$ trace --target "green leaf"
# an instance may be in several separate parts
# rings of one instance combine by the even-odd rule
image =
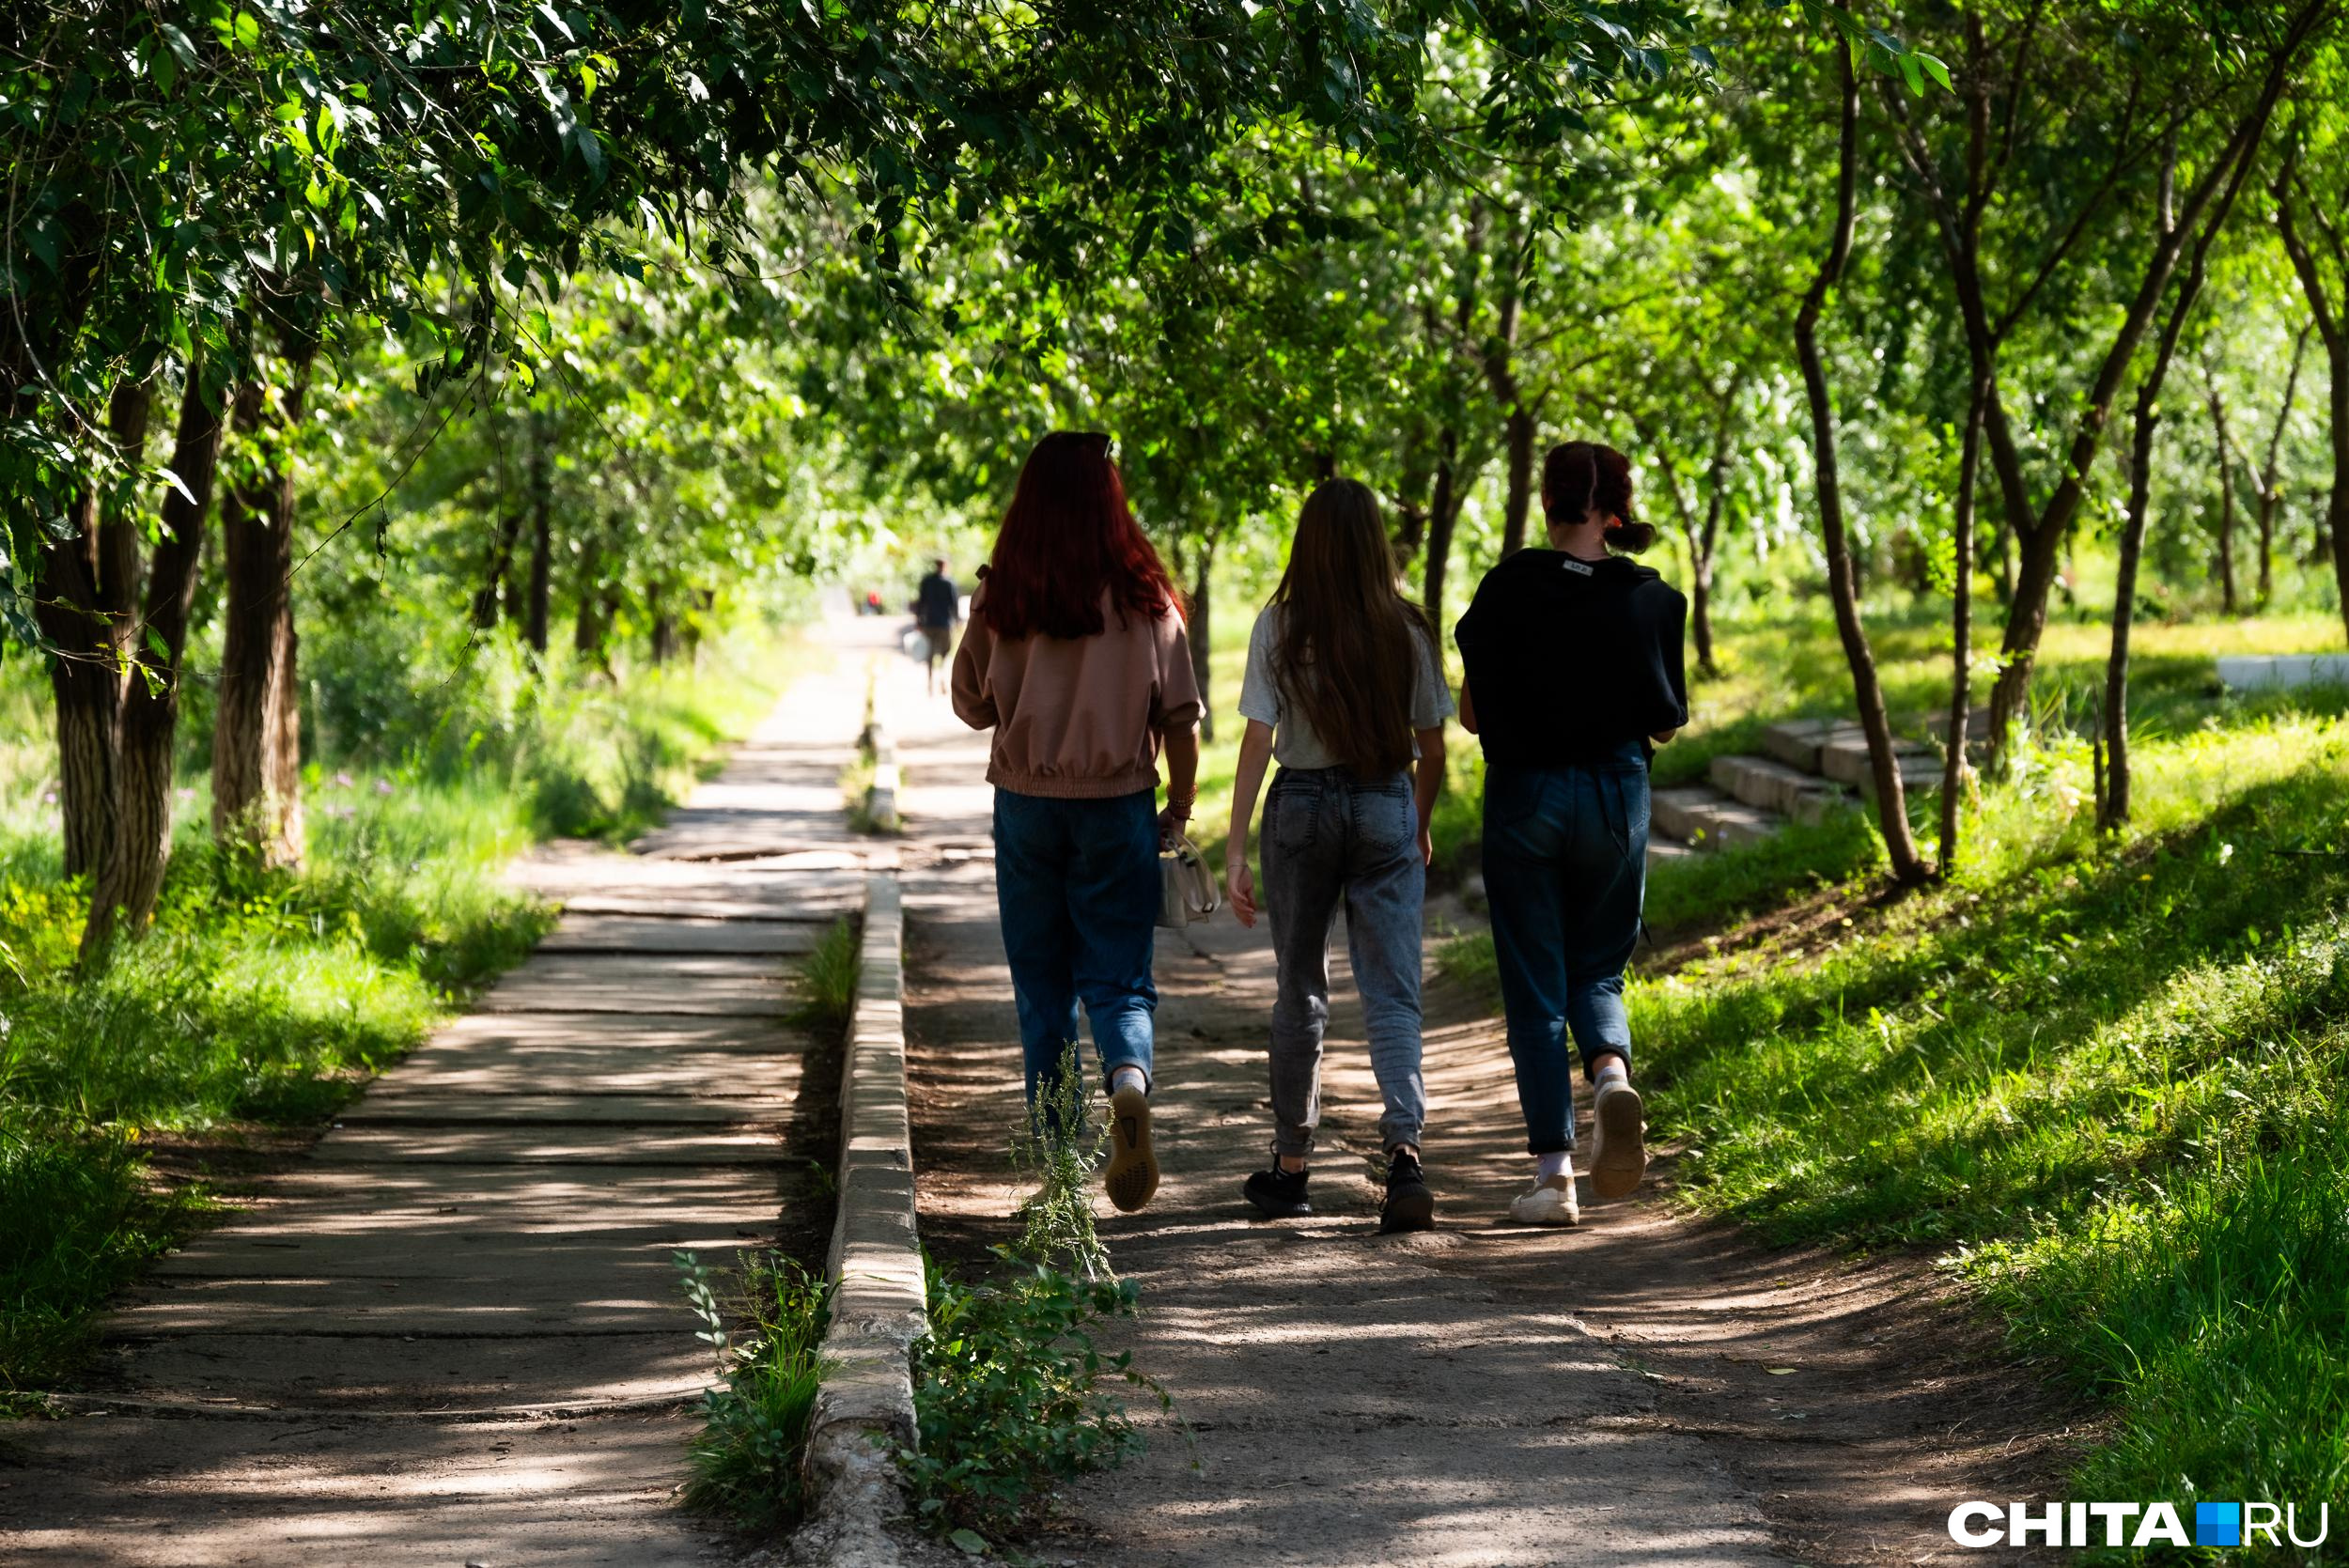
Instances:
[[[258,20],[251,11],[241,10],[236,13],[233,23],[235,47],[250,50],[257,49],[260,39],[260,28]]]
[[[985,1539],[967,1528],[955,1529],[947,1538],[949,1542],[965,1552],[973,1555],[985,1555],[988,1549],[988,1545]]]

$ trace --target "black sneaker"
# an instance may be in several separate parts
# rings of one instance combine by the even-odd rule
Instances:
[[[1273,1168],[1252,1174],[1243,1186],[1244,1196],[1269,1219],[1287,1219],[1309,1217],[1313,1213],[1307,1192],[1310,1171],[1288,1172],[1282,1170],[1276,1160]]]
[[[1434,1196],[1424,1177],[1421,1161],[1411,1154],[1398,1151],[1391,1157],[1380,1226],[1382,1234],[1432,1230],[1434,1223]]]

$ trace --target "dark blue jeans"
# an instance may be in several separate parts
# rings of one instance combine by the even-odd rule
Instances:
[[[1650,819],[1649,784],[1643,751],[1636,740],[1596,765],[1548,768],[1492,767],[1486,774],[1482,855],[1507,1030],[1531,1153],[1538,1155],[1574,1147],[1569,1032],[1588,1073],[1607,1051],[1630,1059],[1631,1046],[1622,979],[1639,933]]]
[[[1152,980],[1154,928],[1159,903],[1159,877],[1154,791],[1110,799],[1066,800],[1024,795],[998,788],[993,806],[1000,924],[1015,990],[1030,1103],[1043,1087],[1056,1085],[1063,1054],[1077,1036],[1078,1002],[1083,1003],[1103,1074],[1128,1063],[1150,1075],[1153,1062],[1153,1014],[1158,997]]]

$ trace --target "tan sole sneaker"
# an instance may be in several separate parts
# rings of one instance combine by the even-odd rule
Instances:
[[[1152,1143],[1151,1116],[1147,1096],[1141,1091],[1128,1088],[1113,1094],[1111,1098],[1111,1155],[1103,1175],[1104,1190],[1114,1206],[1125,1213],[1137,1212],[1145,1206],[1159,1187],[1159,1172]]]
[[[1564,1174],[1544,1179],[1529,1191],[1518,1195],[1510,1203],[1510,1218],[1519,1223],[1538,1225],[1571,1226],[1579,1223],[1579,1212],[1574,1175],[1570,1168]]]
[[[1627,1083],[1610,1083],[1602,1086],[1595,1103],[1595,1137],[1589,1173],[1595,1195],[1605,1202],[1625,1198],[1637,1189],[1645,1172],[1643,1102],[1636,1090]]]

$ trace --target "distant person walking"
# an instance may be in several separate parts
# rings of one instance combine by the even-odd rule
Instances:
[[[1622,979],[1639,933],[1650,815],[1650,745],[1668,740],[1688,720],[1683,647],[1687,600],[1654,571],[1613,552],[1645,550],[1656,531],[1634,517],[1628,458],[1609,446],[1572,441],[1547,454],[1541,490],[1551,549],[1520,551],[1487,572],[1455,631],[1466,670],[1459,707],[1463,726],[1479,735],[1486,763],[1482,856],[1511,1050],[1536,1184],[1511,1203],[1512,1218],[1529,1223],[1571,1224],[1579,1219],[1571,1158],[1575,1141],[1568,1032],[1595,1086],[1595,1128],[1588,1173],[1599,1199],[1627,1196],[1645,1172],[1641,1099],[1629,1082],[1631,1046]]]
[[[943,557],[933,560],[931,570],[920,581],[913,607],[917,626],[926,642],[926,679],[927,691],[934,696],[938,690],[941,666],[952,651],[954,629],[960,617],[960,595],[947,569],[949,565]]]
[[[1425,1098],[1422,1071],[1422,923],[1431,813],[1444,776],[1443,721],[1454,711],[1431,626],[1403,593],[1374,493],[1358,480],[1331,479],[1304,502],[1284,576],[1252,629],[1238,711],[1248,721],[1240,745],[1227,848],[1226,884],[1236,917],[1252,927],[1259,906],[1247,858],[1250,829],[1268,761],[1281,764],[1267,802],[1262,855],[1279,985],[1268,1035],[1274,1162],[1246,1181],[1245,1197],[1273,1219],[1310,1215],[1308,1165],[1319,1115],[1320,1073],[1329,1008],[1329,941],[1342,907],[1355,981],[1363,1001],[1370,1058],[1384,1101],[1379,1136],[1390,1165],[1380,1229],[1409,1232],[1433,1226],[1434,1201],[1420,1158]]]
[[[1104,1188],[1120,1210],[1141,1209],[1159,1185],[1147,1097],[1153,1083],[1153,934],[1160,899],[1159,847],[1190,816],[1195,799],[1201,706],[1179,598],[1154,549],[1132,519],[1105,434],[1052,432],[1032,451],[972,600],[971,620],[951,674],[955,711],[973,728],[994,728],[988,777],[995,786],[994,829],[999,910],[1021,1032],[1029,1102],[1056,1086],[1082,1001],[1110,1093],[1112,1149]],[[1168,769],[1166,807],[1154,811],[1161,746]]]

